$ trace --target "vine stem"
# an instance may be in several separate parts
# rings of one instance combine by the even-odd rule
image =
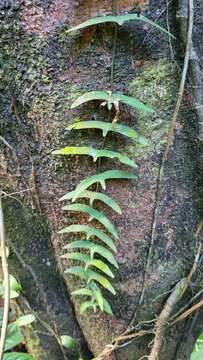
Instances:
[[[117,41],[118,25],[116,24],[114,24],[114,30],[113,47],[112,58],[111,67],[110,82],[111,86],[111,90],[113,90],[114,73],[115,61],[116,51]]]
[[[110,86],[112,92],[113,90],[114,72],[115,63],[116,51],[117,41],[118,25],[116,24],[114,24],[114,29],[113,44],[112,59],[111,63],[110,76]],[[99,173],[101,169],[101,158],[99,158],[97,172]],[[104,139],[101,148],[101,150],[103,150],[107,139],[107,134]],[[111,110],[109,110],[108,118],[108,122],[110,122],[111,116]],[[114,16],[116,13],[116,7],[115,9],[113,4],[112,8]],[[98,191],[99,183],[97,183],[96,191]]]
[[[1,332],[0,345],[0,360],[4,359],[3,358],[3,354],[5,345],[6,335],[8,324],[9,309],[10,299],[10,284],[8,266],[6,250],[5,228],[4,227],[4,217],[2,203],[2,199],[1,190],[0,193],[0,237],[1,249],[2,265],[4,284],[4,303],[3,316]]]
[[[192,42],[193,21],[194,15],[194,7],[193,0],[189,0],[188,7],[189,5],[189,14],[187,34],[187,40],[185,53],[183,70],[181,80],[179,87],[178,96],[175,108],[172,117],[168,133],[166,145],[162,157],[157,180],[157,185],[155,195],[155,200],[154,211],[152,220],[151,235],[149,247],[146,264],[143,281],[142,289],[138,304],[136,308],[133,316],[127,329],[131,328],[136,318],[138,309],[142,303],[145,294],[147,278],[154,246],[154,244],[158,212],[158,207],[160,199],[161,187],[163,179],[164,168],[167,160],[168,154],[174,138],[174,133],[175,127],[183,97],[188,69],[189,63],[191,46]]]
[[[179,283],[175,286],[172,292],[164,306],[156,322],[156,324],[154,328],[155,333],[155,337],[153,346],[150,354],[148,357],[149,360],[157,360],[158,358],[159,352],[160,352],[163,339],[164,330],[170,315],[175,305],[180,298],[185,285],[185,279],[181,279]]]
[[[201,300],[186,311],[178,316],[178,317],[174,319],[174,320],[171,324],[171,326],[175,325],[178,322],[183,320],[189,316],[195,311],[199,309],[199,308],[203,306],[203,299]]]

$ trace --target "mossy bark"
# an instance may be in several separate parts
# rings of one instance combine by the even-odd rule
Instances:
[[[27,0],[22,4],[14,0],[11,5],[0,0],[2,64],[0,89],[2,93],[0,108],[2,116],[0,127],[2,135],[12,147],[17,157],[4,143],[0,144],[1,174],[0,185],[6,193],[28,190],[4,201],[8,242],[11,248],[10,267],[22,284],[25,295],[30,307],[37,311],[40,317],[54,326],[60,334],[65,333],[77,338],[84,358],[91,358],[86,345],[82,331],[92,352],[97,355],[118,334],[126,329],[136,309],[142,289],[144,273],[151,235],[156,194],[157,180],[163,148],[167,138],[167,131],[176,99],[181,72],[171,56],[171,47],[166,36],[139,23],[131,22],[119,27],[113,81],[113,90],[135,96],[155,108],[156,114],[144,116],[124,106],[120,107],[120,122],[131,127],[147,137],[149,144],[146,148],[109,134],[105,144],[108,149],[117,150],[133,158],[139,166],[137,182],[109,181],[107,188],[108,194],[120,202],[123,215],[119,216],[99,205],[117,226],[120,233],[117,258],[120,268],[113,283],[118,294],[113,297],[106,294],[113,308],[114,316],[110,317],[88,311],[85,315],[80,316],[78,300],[73,299],[75,314],[68,294],[79,286],[77,280],[71,277],[63,277],[63,271],[69,264],[61,262],[63,240],[57,233],[59,228],[74,221],[83,223],[88,218],[64,215],[57,200],[67,190],[73,190],[76,184],[88,174],[96,173],[97,169],[89,158],[74,158],[66,159],[51,155],[51,151],[64,145],[83,145],[102,146],[103,140],[100,132],[90,130],[65,133],[65,127],[77,117],[89,120],[93,119],[102,120],[108,115],[105,109],[92,104],[73,112],[69,105],[78,95],[88,90],[110,89],[110,67],[112,59],[113,31],[114,27],[110,24],[88,29],[70,36],[66,32],[67,28],[95,15],[107,14],[112,12],[110,1],[80,1],[44,0],[31,2]],[[192,103],[189,89],[187,89],[175,133],[175,139],[169,154],[158,204],[155,244],[147,281],[147,286],[143,304],[139,309],[136,321],[150,320],[160,312],[167,298],[166,291],[170,290],[178,280],[190,271],[196,252],[196,241],[194,231],[202,216],[202,174],[198,166],[198,146],[196,120],[191,108]],[[191,319],[182,322],[166,334],[165,345],[159,359],[188,359],[195,337],[202,329],[200,310],[192,326]],[[148,337],[131,342],[116,353],[117,359],[136,360],[149,352],[148,345],[152,338]],[[40,345],[55,360],[61,359],[60,349],[53,338],[39,335]],[[155,20],[165,6],[165,1],[150,1],[148,16]],[[169,25],[179,40],[176,20],[176,2],[169,6]],[[181,61],[185,53],[177,39],[171,46],[177,61]],[[198,35],[196,42],[198,54],[203,54],[202,45],[199,41],[203,30],[196,19],[195,25]],[[122,12],[131,10],[131,1],[119,0],[118,11]],[[102,161],[100,169],[124,168],[116,162]],[[202,273],[195,283],[193,291],[198,291],[202,284]],[[176,309],[187,302],[191,295],[190,288]],[[166,27],[166,11],[159,20]],[[67,358],[73,359],[78,354],[68,353]],[[47,358],[40,354],[35,360]],[[184,343],[186,351],[179,353]],[[196,9],[202,14],[197,0]],[[42,331],[41,325],[36,323],[36,328]],[[189,338],[183,337],[186,331]]]

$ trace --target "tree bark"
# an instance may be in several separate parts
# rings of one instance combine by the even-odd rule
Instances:
[[[7,239],[12,252],[9,261],[10,271],[20,280],[28,306],[32,309],[60,335],[65,334],[76,337],[83,359],[90,359],[100,353],[107,344],[111,344],[113,338],[123,332],[133,319],[133,325],[150,320],[159,315],[174,285],[190,272],[197,251],[194,233],[202,217],[202,171],[199,166],[198,126],[189,85],[186,90],[165,169],[159,198],[157,200],[157,185],[159,169],[169,126],[177,95],[185,44],[181,43],[179,22],[176,17],[178,1],[167,2],[163,0],[145,2],[144,14],[171,31],[176,36],[175,40],[139,22],[128,22],[118,29],[116,52],[113,80],[113,91],[132,95],[152,106],[157,112],[153,115],[145,115],[133,111],[128,107],[122,106],[120,118],[121,122],[134,128],[149,140],[149,145],[145,148],[109,135],[105,146],[131,156],[139,166],[139,181],[108,181],[107,193],[120,203],[123,216],[117,216],[109,210],[108,215],[119,229],[120,237],[116,244],[118,248],[117,260],[120,266],[114,284],[117,296],[106,295],[113,308],[113,317],[89,311],[80,316],[78,299],[70,298],[70,292],[78,287],[78,281],[70,276],[63,276],[68,264],[61,261],[62,245],[68,241],[57,234],[60,228],[75,221],[83,222],[84,218],[72,215],[68,217],[60,208],[59,197],[76,186],[78,182],[89,174],[96,173],[97,168],[89,158],[72,158],[66,159],[52,155],[51,151],[66,145],[95,145],[102,148],[102,135],[97,131],[80,132],[67,134],[64,129],[77,117],[102,120],[108,113],[96,104],[90,104],[75,111],[70,110],[70,105],[79,94],[92,90],[111,89],[110,69],[112,53],[114,26],[109,24],[89,28],[70,36],[65,32],[68,28],[92,17],[112,13],[112,4],[108,1],[41,0],[8,2],[1,0],[0,4],[1,62],[0,82],[1,100],[1,135],[10,145],[0,142],[0,187],[8,194],[25,190],[4,199]],[[201,308],[196,314],[166,331],[159,359],[176,360],[188,359],[195,340],[203,328]],[[112,359],[137,360],[150,352],[149,345],[154,336],[147,335],[120,348],[112,355]],[[54,338],[37,334],[38,351],[30,342],[29,349],[36,360],[44,360],[50,353],[53,360],[61,359],[61,350]],[[196,0],[195,4],[194,47],[201,61],[203,55],[202,38],[203,34],[202,21],[203,12],[201,1]],[[177,305],[175,311],[181,308],[201,288],[202,273],[199,269],[191,286]],[[139,304],[151,240],[155,213],[156,223],[154,242],[143,301]],[[118,13],[129,12],[132,8],[132,1],[119,0],[116,5]],[[125,168],[116,163],[102,161],[100,169]],[[77,352],[66,352],[67,360],[79,357]],[[42,324],[36,322],[34,330],[43,331]]]

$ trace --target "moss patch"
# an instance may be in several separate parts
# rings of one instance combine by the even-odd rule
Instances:
[[[137,112],[136,115],[138,129],[149,141],[148,146],[143,147],[139,145],[133,146],[129,146],[129,152],[134,152],[138,156],[142,155],[145,156],[150,152],[159,149],[166,140],[166,136],[171,114],[171,108],[176,98],[177,88],[176,81],[171,82],[171,77],[174,77],[174,66],[172,63],[165,60],[161,60],[157,62],[147,62],[143,70],[138,77],[137,77],[130,82],[128,87],[128,91],[130,95],[137,98],[152,107],[155,112],[151,113]]]

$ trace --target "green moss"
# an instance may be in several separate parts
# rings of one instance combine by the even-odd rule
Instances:
[[[24,338],[25,336],[26,346],[29,352],[34,358],[35,359],[44,359],[47,357],[47,353],[46,352],[41,345],[40,340],[36,333],[35,329],[30,325],[28,326],[30,327],[25,327],[23,330]]]
[[[171,111],[171,107],[173,104],[176,97],[177,89],[175,78],[175,70],[173,64],[165,60],[161,60],[153,63],[151,62],[146,64],[143,70],[138,77],[137,77],[129,83],[128,91],[130,95],[135,97],[151,106],[155,110],[154,114],[150,113],[146,114],[143,112],[137,112],[136,116],[138,130],[149,140],[148,146],[132,145],[128,146],[128,152],[136,155],[137,156],[145,156],[156,148],[157,152],[164,142],[165,144],[167,131],[170,121]],[[174,82],[171,82],[171,77],[174,77]]]
[[[130,82],[129,87],[129,93],[133,96],[137,97],[144,102],[149,104],[157,111],[165,111],[168,106],[171,105],[172,100],[174,97],[174,91],[176,88],[176,84],[173,82],[171,82],[171,77],[174,77],[174,66],[172,63],[165,60],[159,60],[161,61],[151,62],[146,65],[144,69],[138,77]]]

